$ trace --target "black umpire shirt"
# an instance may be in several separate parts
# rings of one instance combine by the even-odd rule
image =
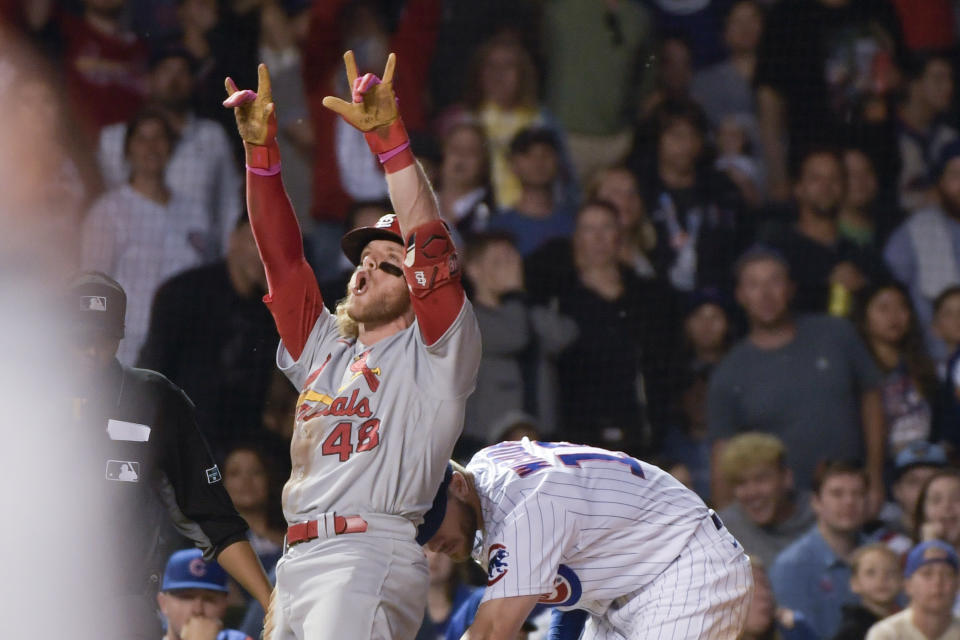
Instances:
[[[223,485],[221,474],[196,423],[193,405],[184,393],[162,375],[153,371],[124,367],[116,359],[94,380],[87,381],[89,390],[73,397],[73,417],[84,434],[101,439],[103,458],[91,460],[91,472],[101,478],[111,514],[107,529],[113,538],[104,542],[114,548],[123,571],[115,583],[118,595],[152,594],[156,592],[177,531],[203,549],[205,557],[212,559],[225,547],[246,537],[247,526],[234,507]]]

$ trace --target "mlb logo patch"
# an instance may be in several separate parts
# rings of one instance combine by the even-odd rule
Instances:
[[[222,477],[219,469],[217,465],[214,465],[213,467],[206,469],[206,475],[208,484],[213,484],[221,481]]]
[[[140,463],[135,461],[130,461],[108,460],[106,467],[105,478],[108,480],[122,482],[130,482],[134,483],[139,482],[140,476]]]
[[[107,298],[103,296],[83,296],[82,299],[83,303],[83,307],[85,310],[107,312]]]

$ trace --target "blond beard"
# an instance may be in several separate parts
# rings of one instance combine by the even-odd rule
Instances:
[[[341,336],[350,339],[359,338],[359,324],[379,324],[388,322],[401,316],[409,310],[411,305],[409,294],[405,292],[401,299],[391,300],[383,297],[364,310],[362,315],[356,315],[354,295],[351,288],[353,281],[351,277],[346,296],[338,302],[335,313],[338,330]]]

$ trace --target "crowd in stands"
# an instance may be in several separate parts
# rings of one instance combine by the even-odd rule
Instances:
[[[960,4],[945,0],[278,0],[0,0],[0,88],[10,97],[0,169],[15,176],[0,192],[0,220],[30,220],[3,233],[0,247],[61,280],[77,268],[101,270],[120,282],[128,296],[126,336],[118,356],[122,362],[160,371],[190,395],[234,501],[268,570],[283,550],[278,488],[290,470],[286,455],[297,394],[275,369],[277,332],[263,303],[267,284],[244,208],[242,155],[231,112],[222,107],[224,76],[254,88],[258,61],[269,65],[284,157],[283,178],[303,231],[307,255],[331,309],[344,294],[351,267],[339,251],[339,236],[390,211],[382,171],[360,134],[321,105],[323,96],[349,94],[339,56],[351,48],[362,72],[380,72],[391,50],[402,61],[396,86],[414,151],[436,188],[440,209],[455,238],[483,339],[483,358],[456,455],[464,460],[487,443],[520,437],[581,442],[627,452],[673,472],[715,509],[754,560],[756,590],[744,638],[959,638],[956,552],[960,539],[960,126]],[[456,604],[470,597],[468,572],[436,558],[423,639],[443,637]]]

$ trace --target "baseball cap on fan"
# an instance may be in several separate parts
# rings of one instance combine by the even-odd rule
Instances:
[[[96,333],[119,339],[124,338],[124,327],[126,304],[126,295],[120,284],[102,272],[93,271],[80,273],[71,280],[68,286],[67,304],[73,329],[79,333]]]
[[[168,561],[164,574],[161,590],[165,592],[187,589],[202,589],[223,592],[228,592],[228,576],[222,567],[214,561],[207,562],[202,558],[202,553],[198,548],[181,550],[173,553]]]
[[[368,243],[374,240],[387,240],[395,242],[403,246],[403,241],[398,218],[395,214],[388,214],[381,217],[375,225],[351,230],[341,238],[341,247],[344,253],[353,265],[359,265],[361,255],[364,248]]]

